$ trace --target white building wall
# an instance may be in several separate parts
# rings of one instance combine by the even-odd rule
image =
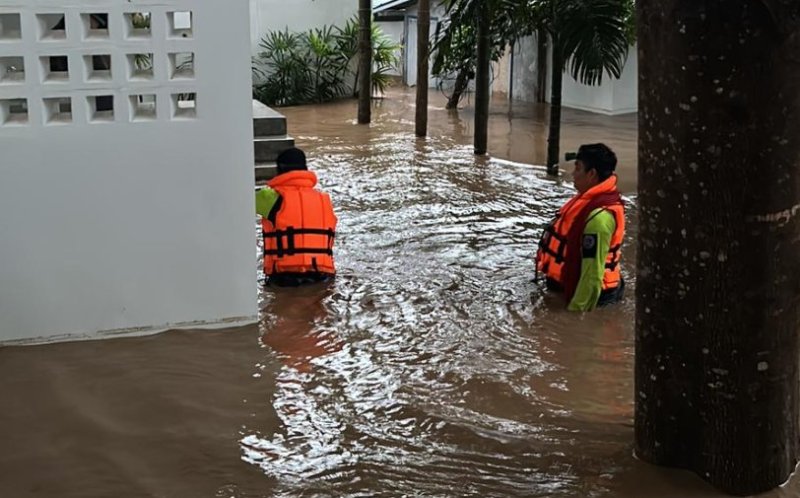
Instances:
[[[512,53],[512,47],[509,45],[505,50],[503,54],[499,60],[495,62],[491,62],[491,93],[500,93],[505,99],[509,98],[509,91],[511,88]]]
[[[259,53],[259,42],[268,31],[282,30],[287,29],[291,32],[300,32],[326,25],[333,25],[342,27],[346,21],[357,15],[358,1],[352,0],[249,0],[251,15],[251,45],[253,54]]]
[[[619,114],[626,113],[637,112],[638,108],[638,67],[637,46],[632,46],[629,50],[628,57],[621,78],[614,82],[613,91],[614,106],[613,104],[614,113]]]
[[[404,36],[405,24],[403,21],[391,21],[389,22],[376,22],[377,26],[381,29],[385,36],[394,43],[401,47],[401,49],[398,55],[400,60],[398,67],[388,72],[389,75],[402,76],[402,69],[405,56],[405,48],[404,44],[405,40]]]
[[[0,63],[8,67],[24,62],[24,77],[0,80],[0,293],[0,342],[154,331],[173,327],[254,321],[257,316],[249,37],[247,0],[97,0],[68,3],[58,0],[0,0]],[[138,12],[151,13],[150,32],[132,31],[129,15]],[[153,71],[134,74],[133,54],[153,54]],[[108,31],[89,31],[89,14],[107,13]],[[92,69],[95,55],[111,57],[111,72]],[[67,74],[52,73],[51,56],[68,59]],[[50,14],[65,14],[66,32],[52,31]],[[96,110],[98,96],[113,96],[113,111]],[[174,62],[194,53],[193,70],[177,70]],[[191,12],[191,29],[181,29],[190,16],[179,12]],[[196,101],[181,99],[180,94],[196,94]]]
[[[638,82],[637,47],[632,45],[629,50],[628,58],[620,79],[613,78],[605,72],[602,84],[597,86],[584,85],[572,78],[568,71],[564,73],[562,93],[562,106],[604,114],[613,115],[636,112],[638,108]],[[548,63],[547,101],[550,102],[551,86],[551,78],[550,73],[552,69]],[[552,60],[548,54],[548,62]]]
[[[402,76],[405,84],[409,86],[416,86],[417,47],[416,42],[418,10],[417,4],[412,4],[404,12],[404,19],[396,21],[385,21],[377,23],[388,37],[394,42],[402,47],[401,59],[399,71],[390,73]],[[446,12],[440,2],[432,2],[431,11],[430,37],[434,39],[438,22],[444,19]],[[439,82],[429,73],[429,86],[434,89]],[[429,64],[429,72],[432,68],[432,59]]]
[[[518,100],[526,102],[535,102],[537,94],[537,75],[538,71],[537,67],[538,49],[537,39],[533,35],[519,39],[513,47],[513,68],[511,77],[512,93],[512,100]]]

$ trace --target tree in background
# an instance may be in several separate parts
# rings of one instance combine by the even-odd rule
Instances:
[[[490,93],[490,52],[491,6],[488,1],[484,1],[479,7],[477,23],[477,34],[476,89],[474,127],[474,153],[478,155],[486,154],[488,149],[488,128]]]
[[[472,36],[472,26],[477,26],[479,13],[488,18],[490,47],[501,52],[515,39],[538,32],[549,37],[551,44],[551,109],[549,127],[547,165],[549,174],[558,174],[562,80],[564,71],[569,70],[572,77],[584,84],[601,84],[604,72],[619,78],[626,60],[629,43],[629,31],[633,0],[444,0],[451,21],[438,41],[435,69],[458,68],[460,76],[456,78],[456,88],[466,88],[464,81],[472,66],[471,54],[475,53],[478,36]],[[488,113],[481,112],[481,120],[488,119]],[[476,128],[483,128],[484,124],[476,122]],[[476,73],[477,80],[482,77]]]
[[[417,63],[416,107],[415,126],[416,136],[423,137],[427,135],[427,126],[428,86],[429,53],[430,21],[430,0],[419,0],[418,8]]]
[[[432,50],[434,56],[432,70],[433,75],[443,81],[454,80],[454,84],[446,106],[449,109],[455,109],[469,86],[469,82],[476,77],[478,37],[477,30],[479,17],[478,2],[467,3],[451,0],[445,0],[444,4],[448,17],[438,25]],[[502,56],[507,45],[517,37],[525,35],[526,23],[512,22],[506,14],[514,10],[506,8],[496,8],[495,4],[496,0],[491,0],[486,4],[490,22],[489,33],[490,61],[498,61]],[[511,4],[505,3],[507,8]]]
[[[359,85],[358,108],[358,124],[365,124],[370,123],[371,119],[371,100],[372,46],[371,36],[372,28],[372,9],[371,0],[359,0],[359,75],[360,81]]]
[[[607,73],[616,78],[621,76],[627,56],[629,44],[627,33],[627,23],[632,7],[632,0],[549,0],[535,3],[535,16],[539,26],[548,34],[551,42],[551,94],[547,162],[548,174],[558,175],[560,140],[561,108],[563,73],[568,70],[573,78],[586,85],[598,85],[602,83],[603,74]]]

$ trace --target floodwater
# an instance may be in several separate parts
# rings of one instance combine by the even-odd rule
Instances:
[[[340,220],[336,250],[339,276],[330,284],[298,289],[264,290],[260,296],[262,315],[259,325],[217,331],[174,331],[148,337],[0,349],[0,497],[194,497],[397,496],[711,497],[720,495],[690,473],[653,467],[632,457],[633,321],[635,198],[629,195],[631,220],[623,271],[630,285],[624,303],[588,314],[567,313],[558,298],[547,294],[533,281],[532,257],[538,232],[551,214],[572,192],[569,183],[547,179],[541,169],[516,162],[541,162],[545,146],[537,106],[515,108],[512,119],[501,102],[492,113],[490,149],[513,162],[472,156],[470,113],[448,114],[440,98],[433,97],[430,139],[414,139],[412,93],[397,92],[375,107],[373,126],[353,126],[354,102],[286,109],[291,132],[306,151],[324,187],[334,198]],[[605,141],[619,151],[621,184],[630,195],[635,183],[635,117],[604,118],[567,110],[565,114],[565,151],[583,141]],[[800,485],[792,483],[764,497],[798,496]]]

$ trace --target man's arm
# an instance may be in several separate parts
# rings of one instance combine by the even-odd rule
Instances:
[[[256,213],[267,219],[270,212],[279,198],[278,192],[268,187],[256,191],[255,195]]]
[[[596,306],[602,291],[602,283],[605,270],[605,263],[609,251],[611,239],[616,227],[614,215],[606,210],[599,208],[591,213],[583,232],[582,243],[581,275],[574,295],[568,306],[569,311],[592,311]]]

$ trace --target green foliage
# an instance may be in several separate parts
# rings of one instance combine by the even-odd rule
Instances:
[[[469,80],[474,78],[477,60],[476,48],[477,42],[477,17],[481,15],[480,8],[484,6],[476,0],[445,0],[444,4],[449,18],[438,26],[432,50],[433,61],[432,74],[442,80],[451,80],[465,74]],[[535,11],[528,7],[528,3],[517,0],[483,0],[490,16],[490,59],[497,62],[502,56],[506,47],[516,39],[531,33],[535,24],[533,18]]]
[[[262,51],[253,59],[254,97],[268,105],[278,106],[330,101],[348,94],[348,82],[357,81],[358,71],[358,19],[351,19],[343,27],[325,26],[302,33],[292,33],[287,30],[268,32],[260,42]],[[399,63],[399,46],[391,42],[377,26],[373,25],[373,91],[385,91],[390,81],[388,72]]]
[[[373,93],[383,93],[387,89],[391,82],[391,78],[388,73],[399,66],[400,60],[399,53],[401,46],[395,43],[382,33],[381,29],[374,23],[372,26],[372,43],[373,47],[372,56],[373,63],[372,82]]]
[[[444,0],[451,20],[437,37],[433,70],[436,76],[446,75],[465,67],[474,68],[475,58],[475,22],[482,6],[488,9],[491,20],[492,46],[492,57],[495,61],[504,48],[519,37],[530,35],[540,28],[545,30],[557,43],[570,74],[577,80],[585,84],[601,84],[604,72],[619,78],[626,59],[628,47],[635,39],[635,0]]]
[[[556,2],[553,9],[554,13],[550,23],[551,36],[558,40],[556,46],[561,48],[563,60],[568,62],[565,66],[575,80],[587,85],[598,85],[602,82],[603,74],[607,73],[616,78],[620,78],[627,56],[629,44],[627,35],[628,9],[629,0],[572,0],[567,2]]]
[[[151,17],[149,13],[136,12],[131,14],[131,24],[134,29],[150,29],[151,25]],[[134,55],[134,63],[137,69],[151,69],[153,65],[152,56],[151,54],[140,54],[142,53]]]

